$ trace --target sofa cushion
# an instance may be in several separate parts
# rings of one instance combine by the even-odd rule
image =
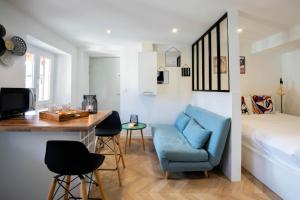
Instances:
[[[181,132],[179,132],[175,126],[170,125],[152,124],[152,133],[154,145],[158,155],[160,159],[165,159],[169,161],[186,162],[201,162],[208,161],[208,155],[205,149],[197,149],[193,148],[183,135]]]
[[[226,142],[226,140],[230,130],[231,121],[230,118],[227,118],[211,112],[202,108],[190,105],[188,105],[186,109],[185,113],[192,118],[197,122],[203,127],[208,130],[212,131],[210,138],[208,142],[207,148],[206,148],[209,155],[209,161],[212,165],[213,166],[217,166],[220,162]]]
[[[195,120],[191,119],[188,123],[186,127],[183,131],[183,134],[192,146],[194,148],[199,149],[203,148],[206,143],[210,137],[211,131],[205,129],[200,126]]]
[[[177,118],[175,122],[175,125],[178,130],[178,131],[182,132],[188,123],[190,119],[190,117],[183,113],[180,113]]]

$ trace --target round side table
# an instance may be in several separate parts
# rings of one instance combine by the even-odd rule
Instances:
[[[129,122],[122,124],[122,129],[125,130],[126,130],[126,134],[125,151],[125,155],[126,153],[126,149],[128,141],[128,134],[129,136],[129,147],[131,147],[131,143],[132,131],[140,130],[141,136],[142,137],[143,149],[145,152],[145,146],[143,134],[143,129],[144,129],[148,126],[144,123],[139,123],[135,126],[133,127],[129,127]]]

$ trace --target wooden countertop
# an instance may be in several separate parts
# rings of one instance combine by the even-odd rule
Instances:
[[[0,132],[18,132],[16,131],[25,132],[30,132],[34,131],[39,132],[39,131],[44,132],[42,131],[53,132],[74,132],[87,131],[94,127],[102,121],[112,113],[112,111],[98,111],[98,114],[90,114],[89,117],[80,118],[72,120],[61,122],[57,122],[48,120],[40,119],[39,118],[38,114],[28,115],[8,119],[0,120]]]

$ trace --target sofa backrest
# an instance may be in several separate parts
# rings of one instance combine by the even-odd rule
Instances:
[[[187,115],[194,119],[202,126],[206,129],[207,129],[213,132],[212,133],[208,142],[207,150],[209,154],[209,161],[213,166],[217,166],[220,162],[224,149],[228,135],[229,134],[231,121],[230,118],[226,118],[222,116],[204,109],[196,106],[188,105],[185,112]]]

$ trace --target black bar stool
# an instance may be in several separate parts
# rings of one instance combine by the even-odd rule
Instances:
[[[104,169],[99,168],[98,170],[110,170],[117,171],[118,175],[119,183],[120,187],[122,185],[121,180],[119,167],[119,163],[120,159],[122,162],[123,168],[125,168],[125,164],[120,144],[120,135],[122,128],[122,126],[119,115],[117,111],[113,111],[111,115],[104,120],[97,126],[96,125],[95,134],[97,136],[96,143],[96,153],[100,153],[103,148],[104,149],[106,147],[111,151],[114,153],[101,153],[103,155],[112,155],[115,157],[116,167],[114,168]],[[111,147],[110,141],[111,141],[113,146]]]
[[[59,175],[53,177],[52,183],[49,190],[48,196],[48,200],[53,200],[58,194],[58,190],[63,187],[64,194],[57,198],[60,199],[64,196],[64,200],[71,199],[78,199],[78,197],[74,197],[71,191],[80,184],[81,199],[86,200],[89,198],[90,188],[91,190],[91,184],[95,184],[99,189],[102,199],[106,199],[102,184],[97,170],[103,162],[105,157],[102,155],[90,153],[83,143],[76,141],[48,141],[46,146],[45,163],[50,171],[51,171]],[[70,189],[70,184],[78,178],[80,178],[80,183]],[[86,183],[85,178],[87,179],[89,184],[89,191],[87,194],[86,187]],[[94,174],[96,181],[93,180],[93,174]],[[76,176],[72,181],[71,176]],[[88,177],[89,172],[92,174]],[[59,185],[56,190],[57,183]]]

